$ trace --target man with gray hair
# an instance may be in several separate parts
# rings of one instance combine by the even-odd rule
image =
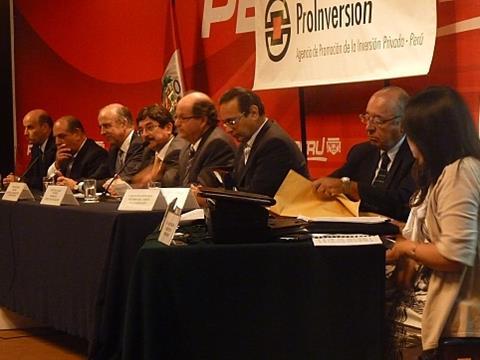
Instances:
[[[104,184],[107,186],[114,180],[118,179],[128,183],[131,182],[133,176],[139,172],[143,165],[143,160],[144,152],[149,151],[144,149],[142,137],[134,131],[134,126],[133,117],[130,111],[125,105],[114,103],[104,107],[99,111],[98,120],[101,135],[109,142],[110,148],[106,165],[109,178],[98,181],[100,185]]]
[[[314,181],[314,187],[323,199],[329,199],[339,194],[343,194],[355,201],[361,200],[360,210],[378,213],[399,220],[406,221],[409,213],[409,200],[415,188],[414,180],[411,175],[411,170],[414,160],[406,139],[402,125],[405,107],[409,97],[404,89],[394,86],[388,86],[374,93],[369,100],[365,113],[359,115],[360,120],[365,126],[369,141],[353,146],[347,156],[347,162],[328,177],[321,178]]]

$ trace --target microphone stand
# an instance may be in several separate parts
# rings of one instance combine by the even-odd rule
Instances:
[[[129,162],[128,160],[132,159],[132,157],[129,157],[131,158],[125,160],[124,163],[120,169],[114,174],[112,178],[108,183],[104,190],[100,196],[101,199],[103,199],[107,197],[107,194],[109,189],[113,183],[119,176],[124,169],[125,169]],[[149,143],[147,142],[143,142],[141,145],[142,152]]]
[[[23,182],[24,180],[25,175],[29,172],[38,161],[39,160],[41,156],[39,154],[30,164],[24,172],[19,178],[20,179],[18,180]]]

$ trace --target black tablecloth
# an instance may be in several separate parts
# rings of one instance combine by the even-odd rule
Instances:
[[[315,247],[308,242],[237,245],[201,245],[166,247],[155,241],[150,241],[143,246],[137,256],[129,289],[125,328],[123,359],[336,359],[382,359],[382,340],[384,285],[384,249],[381,245],[350,247]]]
[[[112,357],[119,348],[128,281],[135,255],[146,237],[161,221],[162,212],[117,212],[118,203],[81,204],[81,206],[44,206],[36,202],[13,202],[0,201],[0,305],[58,329],[88,339],[90,346],[89,353],[92,358],[104,359]]]

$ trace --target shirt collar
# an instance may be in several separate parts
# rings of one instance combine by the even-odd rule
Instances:
[[[157,151],[156,152],[156,157],[163,162],[164,159],[166,155],[168,149],[170,145],[174,138],[174,136],[172,135],[169,141],[163,146],[161,150]]]
[[[134,131],[132,129],[131,131],[124,141],[120,147],[120,151],[121,149],[125,154],[127,153],[130,146],[131,141],[133,136]]]
[[[245,146],[250,148],[252,147],[255,140],[261,130],[265,125],[268,120],[268,118],[266,118],[262,124],[253,134],[248,141],[247,141]]]
[[[400,140],[400,141],[396,143],[394,147],[387,151],[387,154],[392,163],[396,156],[401,146],[405,140],[406,138],[405,134]],[[386,151],[382,150],[381,149],[380,155],[384,155],[382,154]]]

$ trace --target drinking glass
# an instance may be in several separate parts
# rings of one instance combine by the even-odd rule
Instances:
[[[85,179],[84,182],[83,186],[85,198],[84,201],[86,203],[93,203],[98,202],[98,198],[96,194],[96,180],[94,179]]]
[[[47,189],[49,185],[54,185],[54,178],[48,177],[46,176],[42,178],[43,188],[44,193]]]

